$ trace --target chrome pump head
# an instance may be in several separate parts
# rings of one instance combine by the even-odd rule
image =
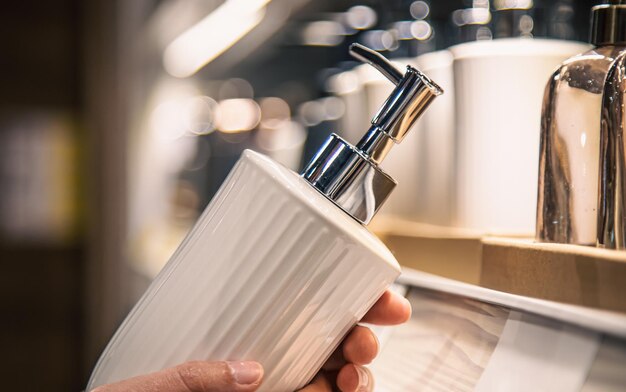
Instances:
[[[373,66],[396,86],[372,120],[370,128],[355,147],[333,133],[302,172],[302,177],[320,192],[354,218],[364,224],[368,224],[396,185],[395,181],[378,166],[394,145],[402,141],[415,122],[437,95],[441,95],[443,90],[417,69],[407,66],[404,74],[377,52],[358,44],[351,44],[349,53],[354,57]]]
[[[598,5],[592,8],[591,17],[591,37],[590,41],[594,46],[611,45],[626,45],[626,0],[609,0],[608,3]]]

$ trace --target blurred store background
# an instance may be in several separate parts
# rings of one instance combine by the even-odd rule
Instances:
[[[364,129],[378,104],[351,100],[350,93],[360,88],[356,61],[348,56],[349,43],[359,42],[393,59],[409,59],[466,42],[518,37],[587,41],[591,0],[203,0],[58,0],[42,1],[24,0],[5,3],[0,16],[0,257],[1,322],[0,333],[2,389],[20,391],[81,391],[101,350],[123,318],[178,245],[245,148],[260,150],[297,171],[331,132],[341,132],[347,139]]]

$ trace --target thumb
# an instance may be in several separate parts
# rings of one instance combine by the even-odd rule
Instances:
[[[263,373],[262,366],[256,362],[215,362],[191,361],[178,366],[153,373],[136,377],[116,383],[105,385],[97,388],[91,392],[120,392],[125,391],[146,392],[251,392],[256,390],[262,381]]]

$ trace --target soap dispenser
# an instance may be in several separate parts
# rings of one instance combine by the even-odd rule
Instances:
[[[626,0],[614,0],[592,8],[591,42],[595,47],[584,53],[566,60],[550,79],[545,90],[542,109],[537,212],[536,221],[536,237],[537,241],[589,245],[595,245],[597,237],[600,141],[602,98],[608,71],[626,47]]]
[[[93,371],[87,389],[165,368],[190,360],[256,360],[264,366],[265,376],[259,391],[288,392],[300,389],[310,381],[351,329],[400,274],[400,267],[391,253],[366,227],[397,183],[378,166],[394,144],[401,142],[415,121],[442,90],[418,70],[408,65],[404,74],[376,52],[356,44],[350,47],[351,54],[375,67],[396,86],[373,119],[365,135],[355,147],[333,133],[300,176],[261,154],[246,150],[196,224],[112,338]]]
[[[610,249],[626,249],[626,149],[624,132],[626,125],[626,52],[624,50],[610,68],[604,87],[601,114],[599,194],[598,209],[598,246]],[[622,23],[626,22],[626,8],[621,9],[622,17]],[[626,27],[621,30],[621,40],[626,41]]]

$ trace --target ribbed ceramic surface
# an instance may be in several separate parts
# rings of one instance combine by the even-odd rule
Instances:
[[[364,314],[400,272],[395,260],[372,235],[308,186],[296,174],[253,152],[245,152],[216,196],[182,244],[122,325],[103,354],[91,378],[88,389],[107,383],[154,371],[190,360],[256,360],[264,364],[265,376],[261,391],[293,391],[303,386],[313,377],[347,332]]]

